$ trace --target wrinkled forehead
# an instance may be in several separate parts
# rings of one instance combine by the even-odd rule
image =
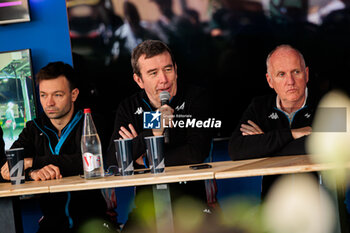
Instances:
[[[154,66],[167,65],[173,65],[173,62],[170,54],[166,51],[164,52],[156,55],[150,56],[145,55],[147,54],[143,54],[139,57],[138,62],[139,67],[140,71],[143,70],[148,69]]]
[[[302,58],[298,52],[293,49],[287,48],[282,48],[280,49],[275,51],[271,56],[269,60],[268,70],[269,69],[273,70],[280,69],[288,69],[286,68],[294,69],[296,68],[304,70],[305,69],[305,65]]]

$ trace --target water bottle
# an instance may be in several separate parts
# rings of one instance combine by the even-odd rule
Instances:
[[[84,178],[89,179],[103,177],[104,175],[103,162],[101,144],[96,128],[92,119],[91,111],[88,107],[84,111],[84,122],[82,134],[81,139],[81,149],[83,162],[84,174]]]

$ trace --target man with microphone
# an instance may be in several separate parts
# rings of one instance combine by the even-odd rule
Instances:
[[[204,128],[173,125],[172,122],[181,121],[185,121],[189,118],[199,120],[208,119],[209,113],[209,98],[207,93],[202,88],[194,87],[186,87],[178,84],[177,66],[174,58],[170,50],[167,45],[160,41],[152,40],[147,40],[137,46],[132,52],[131,63],[134,72],[133,76],[134,80],[142,90],[121,102],[117,110],[113,134],[108,150],[106,161],[107,165],[115,165],[117,164],[113,140],[121,138],[133,138],[133,158],[136,163],[136,166],[143,167],[147,165],[146,152],[146,146],[144,138],[148,136],[154,136],[165,135],[165,141],[169,141],[164,146],[165,162],[165,166],[184,165],[202,163],[209,154],[211,141],[211,129]],[[206,204],[206,195],[205,186],[203,181],[180,184],[176,183],[170,185],[171,195],[172,201],[183,195],[195,198]],[[161,115],[161,127],[157,129],[144,128],[144,113],[150,112]],[[133,218],[131,213],[126,228],[135,227],[135,222],[131,223]],[[137,207],[136,212],[141,204],[137,194],[135,202]],[[142,189],[149,189],[149,186],[139,186],[138,192]]]

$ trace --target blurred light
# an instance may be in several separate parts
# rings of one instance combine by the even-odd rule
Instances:
[[[312,132],[307,141],[307,150],[312,156],[311,158],[317,163],[329,163],[334,165],[336,169],[329,170],[322,173],[327,185],[331,188],[334,187],[335,179],[338,188],[343,187],[347,184],[348,174],[348,169],[345,168],[349,164],[350,156],[350,118],[349,120],[350,112],[350,100],[344,93],[337,91],[332,91],[323,97],[319,104],[318,109],[333,108],[345,108],[346,119],[345,126],[345,132],[318,132],[317,130]],[[313,128],[317,129],[323,125],[330,126],[337,124],[343,116],[324,117],[324,111],[317,110],[316,113],[313,124]]]
[[[221,202],[222,210],[222,218],[221,216],[222,225],[228,227],[236,232],[245,232],[260,233],[264,232],[262,227],[261,220],[261,212],[260,203],[255,198],[251,198],[247,196],[236,196],[225,199]]]
[[[263,211],[264,221],[267,232],[276,233],[328,233],[333,232],[335,220],[335,211],[330,198],[326,192],[320,187],[314,177],[308,174],[299,174],[297,175],[290,175],[284,176],[277,181],[271,190],[267,198]]]
[[[111,224],[101,219],[92,219],[82,224],[82,226],[78,229],[78,233],[97,233],[95,232],[102,233],[108,233],[117,232]]]
[[[196,200],[192,198],[188,197],[183,197],[176,201],[174,205],[174,218],[175,228],[180,232],[184,233],[188,232],[192,232],[194,231],[202,225],[204,220],[204,213],[200,210],[204,210],[204,206],[203,206]]]

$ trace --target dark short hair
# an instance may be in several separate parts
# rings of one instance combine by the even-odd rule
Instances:
[[[39,83],[43,80],[49,80],[58,78],[60,76],[65,76],[69,83],[70,90],[76,89],[77,85],[77,75],[74,69],[68,64],[61,62],[51,62],[41,69],[40,70],[36,75],[36,82],[39,86]]]
[[[170,49],[164,42],[157,40],[146,40],[133,49],[131,57],[131,63],[133,71],[135,74],[141,77],[140,68],[138,62],[139,58],[143,55],[145,54],[145,58],[150,58],[163,53],[167,51],[170,55],[174,66],[175,64],[175,60],[173,55]]]

